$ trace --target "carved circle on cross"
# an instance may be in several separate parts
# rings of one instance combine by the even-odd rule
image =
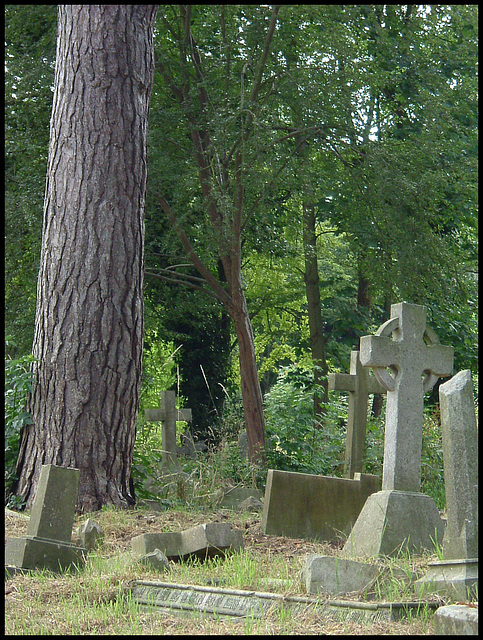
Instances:
[[[389,391],[394,391],[396,384],[396,380],[398,373],[398,369],[395,365],[390,368],[392,373],[386,367],[372,367],[374,375],[379,382]],[[399,317],[394,317],[382,324],[376,332],[376,336],[389,336],[391,333],[399,330]],[[423,393],[431,390],[439,377],[430,371],[426,370],[423,373]],[[439,344],[439,340],[434,330],[428,327],[426,327],[423,337],[424,342],[429,346]]]

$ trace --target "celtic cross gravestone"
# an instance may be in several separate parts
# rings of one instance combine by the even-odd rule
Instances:
[[[378,329],[375,336],[365,336],[360,339],[360,358],[362,365],[372,367],[375,376],[387,391],[382,491],[370,495],[353,528],[344,548],[344,553],[355,555],[392,555],[404,546],[420,550],[433,547],[435,541],[441,540],[445,528],[433,500],[420,492],[423,409],[424,393],[430,390],[438,378],[452,375],[453,348],[440,345],[435,332],[426,326],[426,307],[403,302],[391,306],[391,318]]]
[[[359,356],[359,351],[351,351],[350,374],[336,373],[330,373],[328,381],[329,390],[349,391],[344,475],[348,478],[353,478],[355,473],[363,473],[364,469],[363,457],[366,433],[368,399],[370,394],[386,394],[386,388],[376,378],[371,376],[368,368],[362,366]]]
[[[432,388],[438,378],[452,375],[453,348],[440,345],[436,333],[426,326],[426,307],[403,303],[391,306],[391,318],[379,328],[375,336],[363,336],[360,341],[360,357],[362,365],[372,367],[375,376],[387,391],[387,397],[382,490],[420,491],[423,409],[424,394]],[[388,336],[393,332],[393,340]]]

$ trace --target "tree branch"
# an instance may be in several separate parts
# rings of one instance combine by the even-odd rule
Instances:
[[[231,297],[209,270],[198,255],[184,230],[178,221],[174,213],[164,197],[157,195],[162,208],[170,221],[179,237],[184,250],[187,256],[198,271],[210,287],[216,297],[224,303],[229,312],[232,306]]]

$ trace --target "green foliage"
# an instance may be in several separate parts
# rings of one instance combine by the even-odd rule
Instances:
[[[26,409],[26,397],[32,390],[32,376],[29,365],[35,360],[32,355],[28,355],[13,359],[7,354],[5,360],[5,499],[7,506],[20,506],[11,493],[12,486],[17,479],[15,472],[20,440],[20,429],[32,423],[30,414]],[[6,337],[6,351],[15,346],[10,339]]]
[[[439,411],[439,407],[436,408],[432,407],[425,410],[423,425],[422,440],[422,459],[421,482],[421,492],[432,497],[438,509],[443,510],[446,506],[443,460],[442,433]]]
[[[265,396],[266,442],[267,463],[270,468],[300,472],[328,475],[340,475],[343,467],[343,452],[345,436],[340,415],[340,405],[330,403],[326,408],[327,414],[322,425],[315,424],[313,410],[313,397],[314,391],[312,373],[300,369],[295,365],[284,367],[280,370],[277,382]]]
[[[154,408],[159,406],[161,391],[167,390],[173,387],[177,381],[177,365],[175,356],[181,347],[175,348],[174,343],[166,341],[160,336],[157,327],[146,329],[144,342],[143,361],[143,373],[140,400],[140,412],[147,408]]]

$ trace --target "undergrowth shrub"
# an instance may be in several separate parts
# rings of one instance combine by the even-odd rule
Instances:
[[[7,338],[5,342],[6,346],[5,369],[5,491],[5,504],[9,507],[18,507],[23,506],[12,493],[12,488],[17,479],[15,471],[19,448],[21,428],[32,423],[30,414],[26,409],[26,397],[32,390],[32,374],[30,370],[30,365],[36,359],[31,355],[26,355],[13,359],[8,354],[8,347],[15,347],[11,340]]]
[[[345,438],[344,422],[341,414],[343,407],[336,402],[327,404],[323,424],[319,427],[314,420],[313,400],[314,386],[312,373],[299,370],[294,364],[280,370],[277,382],[265,396],[266,448],[267,463],[269,468],[306,473],[329,475],[339,475],[343,466],[343,457]]]

